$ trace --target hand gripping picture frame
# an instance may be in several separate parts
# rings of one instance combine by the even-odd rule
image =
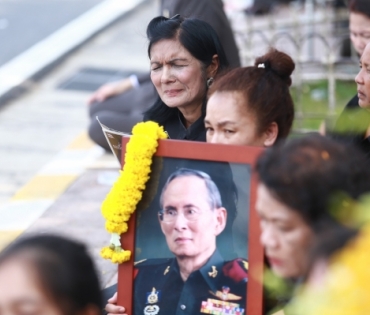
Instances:
[[[257,147],[222,145],[188,141],[170,140],[160,140],[158,148],[153,158],[150,177],[138,206],[128,223],[128,232],[121,236],[121,247],[134,253],[129,261],[118,266],[118,304],[125,307],[127,314],[139,315],[176,314],[234,314],[263,315],[263,287],[262,283],[263,261],[263,249],[259,241],[259,221],[254,208],[256,196],[257,178],[252,169],[263,148]],[[124,161],[125,148],[129,138],[122,138],[122,161]]]

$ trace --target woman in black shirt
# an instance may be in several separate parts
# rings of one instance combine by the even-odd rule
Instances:
[[[148,25],[147,34],[149,41],[148,53],[151,65],[151,79],[158,93],[159,97],[155,103],[144,115],[144,120],[150,120],[155,121],[162,125],[171,139],[206,141],[204,123],[207,89],[212,83],[216,75],[228,66],[226,56],[216,33],[208,23],[197,19],[185,19],[178,15],[174,17],[169,19],[162,16],[153,19]]]

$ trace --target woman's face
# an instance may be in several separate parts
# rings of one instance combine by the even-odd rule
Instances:
[[[363,14],[359,13],[351,12],[349,19],[350,37],[353,45],[357,53],[361,56],[364,50],[366,45],[370,42],[370,18]]]
[[[164,39],[154,44],[151,48],[150,54],[151,72],[151,79],[160,97],[165,104],[172,108],[186,109],[188,110],[195,109],[201,106],[206,93],[206,74],[203,70],[201,62],[195,58],[183,47],[179,41],[175,40],[170,40]]]
[[[237,92],[215,92],[209,99],[207,103],[207,108],[205,120],[205,126],[207,133],[207,142],[232,145],[245,145],[264,146],[264,136],[257,134],[256,117],[247,110],[246,101],[241,93],[236,91]]]
[[[366,109],[370,109],[370,42],[365,48],[360,60],[360,70],[355,79],[355,81],[357,85],[358,96],[359,100],[359,106]]]
[[[23,262],[19,259],[10,259],[0,265],[0,314],[5,315],[64,315],[56,306],[46,295],[40,287],[35,273],[29,265],[25,262]]]
[[[257,190],[257,196],[256,209],[260,217],[261,233],[261,242],[265,249],[265,253],[273,272],[279,276],[285,278],[298,278],[306,274],[309,250],[313,242],[313,232],[310,227],[298,213],[276,199],[264,185],[260,184]]]

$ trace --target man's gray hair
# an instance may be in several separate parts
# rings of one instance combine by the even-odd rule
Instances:
[[[162,190],[160,198],[160,204],[161,210],[163,207],[163,197],[164,193],[171,181],[177,178],[183,177],[194,176],[203,179],[205,183],[208,194],[209,203],[212,210],[222,207],[222,202],[220,193],[218,188],[214,182],[208,174],[204,172],[197,170],[184,168],[180,168],[180,169],[171,174],[167,180]]]

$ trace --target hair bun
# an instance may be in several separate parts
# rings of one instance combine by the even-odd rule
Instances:
[[[268,53],[262,56],[257,58],[255,62],[255,66],[260,68],[264,68],[271,71],[277,75],[289,86],[292,84],[291,75],[295,68],[295,64],[291,57],[285,53],[284,53],[273,48],[271,48]]]

